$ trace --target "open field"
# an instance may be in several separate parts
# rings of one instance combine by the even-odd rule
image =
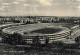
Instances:
[[[0,44],[0,54],[5,55],[3,54],[10,55],[79,55],[80,53],[80,49],[74,49],[76,48],[72,49],[68,49],[56,48],[57,47],[53,48],[49,47],[50,48],[46,47],[42,47],[38,48],[40,47],[30,48],[24,48],[14,47],[2,44]]]

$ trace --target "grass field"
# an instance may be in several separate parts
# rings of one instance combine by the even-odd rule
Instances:
[[[4,45],[0,44],[0,55],[2,54],[5,55],[79,55],[80,53],[80,49],[74,49],[76,48],[72,49],[66,49],[58,48],[54,48],[48,47],[50,48],[46,47],[42,47],[38,48],[40,47],[32,48],[25,48],[13,47],[9,46],[2,44]]]

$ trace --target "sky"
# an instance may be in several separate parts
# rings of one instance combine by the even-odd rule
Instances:
[[[80,0],[0,0],[0,16],[80,16]]]

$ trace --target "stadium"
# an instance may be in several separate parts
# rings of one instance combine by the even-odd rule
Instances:
[[[9,26],[8,24],[7,27],[2,29],[3,35],[4,35],[4,39],[7,39],[3,41],[6,42],[12,45],[25,45],[29,44],[30,45],[34,44],[41,45],[53,43],[53,42],[58,41],[64,40],[66,38],[71,35],[71,33],[77,32],[75,31],[80,27],[77,25],[72,25],[71,29],[70,27],[69,29],[66,24],[66,27],[65,25],[61,25],[57,23],[38,23],[34,24],[18,24],[14,25],[12,24]],[[4,25],[3,27],[5,27]]]

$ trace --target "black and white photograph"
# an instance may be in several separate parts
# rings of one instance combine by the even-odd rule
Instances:
[[[80,0],[0,0],[0,55],[80,55]]]

